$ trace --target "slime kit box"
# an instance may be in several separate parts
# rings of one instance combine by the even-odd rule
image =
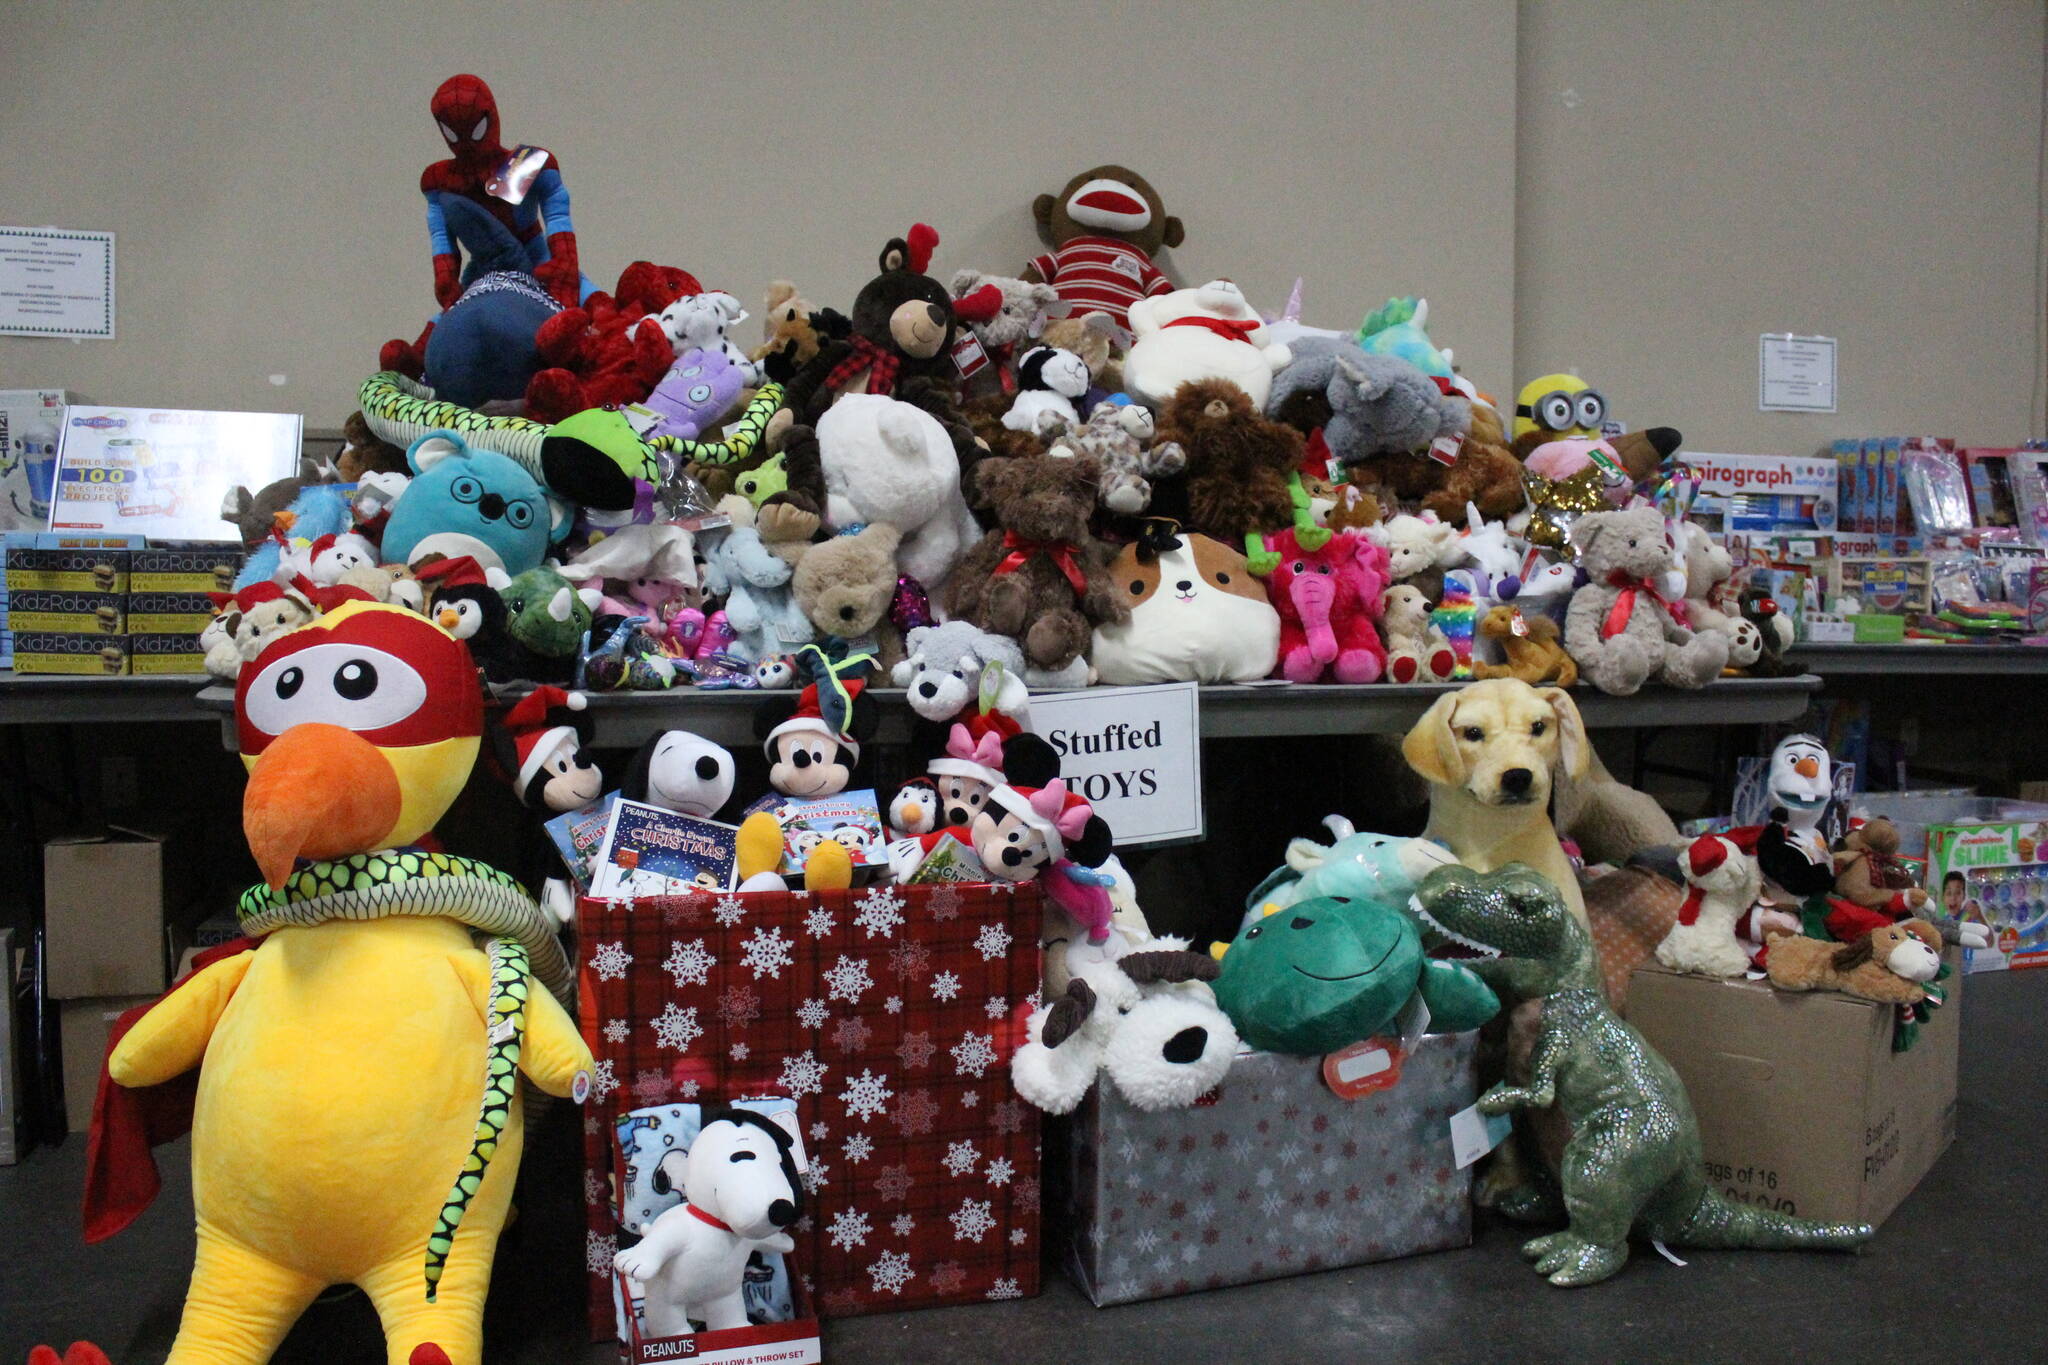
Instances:
[[[1928,890],[1952,916],[1989,927],[1993,941],[1988,948],[1964,950],[1965,970],[1975,972],[2048,966],[2048,821],[2013,821],[1970,825],[1937,826],[1928,831]]]

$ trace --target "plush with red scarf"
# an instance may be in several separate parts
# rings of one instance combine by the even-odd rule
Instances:
[[[1694,633],[1679,622],[1679,604],[1662,595],[1660,581],[1675,561],[1661,512],[1648,506],[1626,510],[1584,514],[1575,522],[1571,535],[1588,582],[1574,593],[1566,618],[1565,645],[1584,676],[1604,692],[1619,695],[1635,694],[1647,681],[1659,680],[1676,687],[1698,688],[1719,675],[1727,660],[1729,638],[1717,632]]]
[[[998,524],[959,563],[945,589],[945,603],[951,617],[1018,641],[1027,659],[1027,681],[1049,685],[1086,682],[1085,654],[1095,624],[1128,621],[1129,605],[1108,579],[1109,550],[1088,533],[1101,475],[1100,463],[1091,455],[1059,456],[1040,454],[986,460],[977,468],[978,488]]]
[[[1680,855],[1679,869],[1688,887],[1675,924],[1654,951],[1659,962],[1676,971],[1721,978],[1741,977],[1760,963],[1764,927],[1782,932],[1797,919],[1758,906],[1763,881],[1754,853],[1758,830],[1754,828],[1698,838]],[[1767,926],[1759,916],[1773,917]]]

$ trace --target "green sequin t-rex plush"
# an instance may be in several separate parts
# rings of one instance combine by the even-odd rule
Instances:
[[[1441,868],[1426,877],[1416,896],[1425,920],[1457,939],[1501,954],[1470,964],[1505,1001],[1543,1001],[1527,1085],[1497,1084],[1479,1099],[1479,1108],[1490,1115],[1556,1106],[1573,1129],[1558,1172],[1569,1228],[1528,1241],[1521,1250],[1554,1285],[1592,1284],[1613,1275],[1626,1261],[1630,1231],[1665,1244],[1711,1248],[1851,1250],[1873,1235],[1869,1225],[1818,1222],[1733,1203],[1707,1184],[1701,1140],[1684,1086],[1669,1063],[1607,1005],[1590,936],[1548,881],[1519,863],[1489,876],[1458,866]]]

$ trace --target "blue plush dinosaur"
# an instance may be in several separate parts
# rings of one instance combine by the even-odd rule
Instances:
[[[1336,840],[1327,846],[1302,837],[1289,841],[1284,864],[1265,877],[1248,897],[1241,929],[1262,917],[1268,905],[1288,906],[1315,897],[1369,898],[1404,908],[1423,877],[1438,866],[1456,861],[1447,849],[1431,840],[1357,831],[1348,819],[1334,813],[1323,820]]]

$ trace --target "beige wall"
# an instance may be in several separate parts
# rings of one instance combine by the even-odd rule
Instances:
[[[1446,341],[1482,373],[1506,370],[1512,324],[1513,0],[1260,6],[1222,0],[1122,7],[1064,1],[1027,7],[923,4],[406,4],[350,0],[326,5],[52,4],[8,31],[4,220],[119,232],[119,340],[109,343],[0,340],[0,386],[61,383],[100,401],[302,410],[313,425],[337,425],[386,336],[416,334],[433,300],[417,172],[444,151],[425,106],[443,76],[472,69],[493,82],[509,138],[550,146],[566,168],[586,270],[605,285],[635,255],[679,265],[755,304],[768,278],[786,274],[822,302],[849,303],[885,240],[922,218],[941,230],[940,273],[966,264],[1011,274],[1037,249],[1029,201],[1096,161],[1124,160],[1154,180],[1189,233],[1168,267],[1190,282],[1228,274],[1276,310],[1297,274],[1311,281],[1312,317],[1348,326],[1385,295],[1427,286]]]
[[[336,425],[385,336],[415,333],[432,302],[416,172],[442,150],[424,108],[439,78],[473,68],[497,86],[509,136],[548,144],[564,161],[589,272],[604,283],[633,255],[679,264],[753,302],[774,274],[842,305],[868,273],[880,243],[922,217],[943,232],[937,264],[1011,271],[1034,250],[1028,200],[1095,159],[1124,159],[1154,178],[1190,234],[1168,265],[1187,281],[1229,274],[1271,309],[1305,276],[1311,322],[1347,326],[1387,294],[1421,290],[1470,375],[1505,398],[1531,373],[1574,366],[1633,424],[1674,423],[1697,449],[1807,451],[1834,434],[1921,430],[2006,442],[2037,431],[2041,105],[2044,7],[2026,0],[1656,4],[1611,0],[1128,5],[1052,2],[1031,10],[904,3],[770,9],[721,3],[435,4],[353,0],[322,6],[58,4],[8,28],[0,221],[114,229],[120,234],[120,341],[0,340],[0,386],[62,384],[100,401],[302,410],[315,426]],[[1829,418],[1755,411],[1755,334],[1789,328],[1841,337],[1842,412]]]
[[[2039,409],[2041,293],[2036,280],[2044,6],[2024,0],[1758,0],[1688,4],[1626,0],[1530,0],[1521,6],[1518,136],[1516,364],[1522,377],[1574,366],[1633,425],[1678,425],[1694,450],[1807,453],[1839,434],[1951,434],[1975,443],[2014,443],[2045,430]],[[1839,413],[1830,416],[1757,411],[1757,334],[1789,330],[1839,337]]]

